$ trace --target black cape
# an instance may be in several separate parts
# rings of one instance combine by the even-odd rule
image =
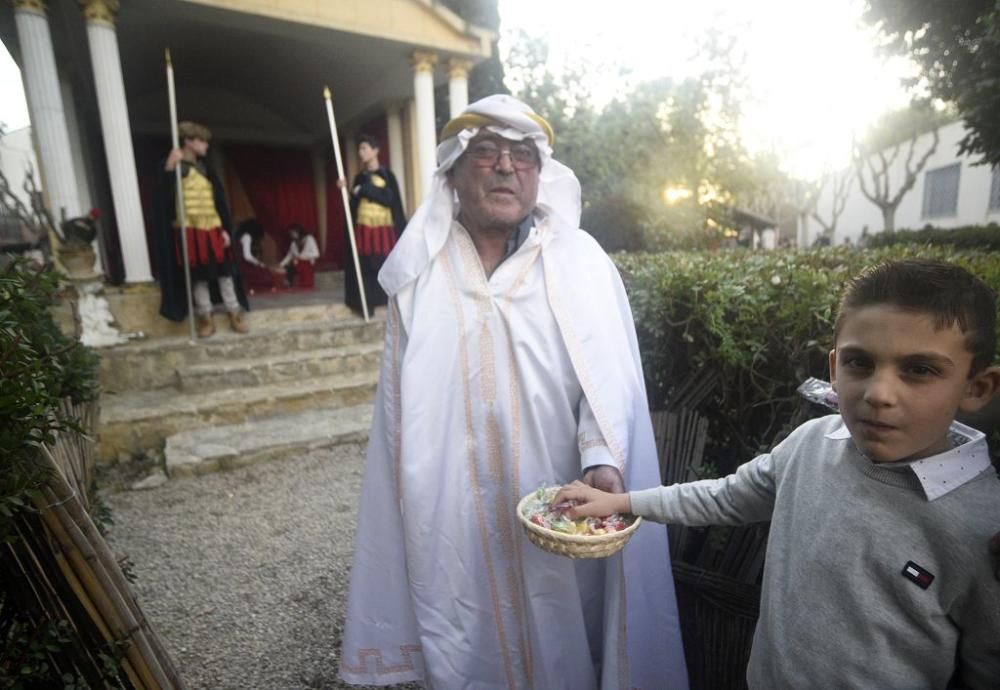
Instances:
[[[164,170],[165,159],[158,165],[154,205],[154,256],[161,293],[160,315],[168,319],[180,322],[188,317],[188,309],[183,266],[177,264],[173,224],[176,218],[176,172]],[[235,252],[236,239],[223,188],[219,179],[212,169],[206,166],[204,171],[213,188],[215,205],[223,226],[230,236],[230,255]],[[232,260],[226,262],[227,269],[234,280],[234,286],[239,302],[245,310],[249,311],[249,303],[245,293],[236,261]],[[222,300],[217,281],[213,280],[208,282],[213,304],[221,304]]]
[[[381,166],[378,170],[359,173],[354,179],[351,189],[351,209],[352,219],[357,219],[357,207],[361,198],[366,198],[390,209],[397,242],[407,223],[403,209],[398,183],[392,172]],[[376,278],[386,258],[381,256],[361,256],[359,259],[367,304],[370,310],[387,303],[387,298]],[[352,259],[348,258],[347,265],[344,270],[345,280],[345,303],[354,311],[361,313],[361,300],[356,273]],[[370,180],[371,174],[377,174],[386,181],[386,187],[376,187]],[[360,188],[357,196],[352,192],[356,188]]]

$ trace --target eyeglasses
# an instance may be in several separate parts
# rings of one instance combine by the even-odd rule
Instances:
[[[498,163],[502,155],[506,153],[510,159],[512,167],[518,170],[523,170],[539,166],[539,155],[537,150],[534,146],[523,143],[513,143],[507,148],[502,147],[494,141],[484,139],[469,146],[466,152],[474,164],[480,167],[492,167]]]

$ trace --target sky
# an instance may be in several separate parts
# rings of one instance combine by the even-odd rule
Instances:
[[[618,61],[641,79],[691,76],[700,71],[696,45],[704,33],[726,27],[738,35],[751,99],[744,107],[743,137],[752,150],[775,150],[788,173],[815,178],[826,170],[840,168],[848,164],[852,132],[860,132],[886,110],[903,106],[910,100],[899,84],[902,77],[914,74],[913,65],[902,59],[886,61],[878,56],[874,31],[860,24],[863,3],[856,0],[684,0],[522,0],[498,0],[501,17],[501,55],[507,47],[503,39],[518,29],[548,40],[556,70],[561,60]],[[614,79],[597,72],[593,89],[610,97],[617,87]]]
[[[30,124],[19,70],[5,47],[0,42],[0,121],[10,130],[20,129]]]
[[[554,61],[588,59],[598,64],[617,61],[641,80],[667,76],[681,78],[698,73],[699,63],[696,48],[699,37],[722,26],[736,32],[747,58],[744,66],[752,99],[745,107],[744,138],[752,150],[775,150],[788,173],[815,178],[826,170],[840,168],[848,163],[851,135],[862,130],[886,110],[904,105],[909,100],[899,85],[901,77],[912,73],[912,65],[902,60],[885,61],[878,57],[873,32],[859,24],[863,2],[852,0],[620,0],[499,0],[502,27],[501,54],[505,48],[505,38],[518,28],[549,40]],[[29,124],[19,71],[4,47],[0,46],[0,120],[12,130]],[[621,85],[607,74],[594,74],[594,90],[610,99]]]

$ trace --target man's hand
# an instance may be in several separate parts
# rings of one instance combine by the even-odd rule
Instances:
[[[1000,532],[996,533],[990,541],[990,550],[992,555],[994,568],[994,573],[997,580],[1000,581]]]
[[[336,182],[336,186],[340,189],[342,189],[346,187],[346,180],[343,178],[339,178]]]
[[[180,148],[172,149],[167,157],[164,169],[170,172],[174,171],[178,163],[182,158],[183,154]]]
[[[609,493],[595,488],[580,481],[574,481],[572,484],[562,487],[553,500],[551,506],[558,506],[563,503],[572,502],[577,504],[565,510],[565,514],[572,519],[576,519],[580,517],[603,517],[617,513],[628,513],[631,509],[628,493]]]
[[[229,247],[231,243],[230,236],[226,229],[221,232],[224,244],[224,247]]]
[[[588,469],[584,474],[582,478],[582,482],[587,485],[606,492],[613,493],[624,493],[625,489],[624,482],[621,474],[617,468],[609,465],[597,465]]]

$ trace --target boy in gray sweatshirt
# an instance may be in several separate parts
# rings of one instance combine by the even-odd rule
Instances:
[[[996,346],[996,296],[985,284],[961,268],[941,262],[910,260],[878,265],[861,273],[845,289],[835,327],[835,345],[830,354],[831,379],[839,398],[840,414],[809,421],[798,428],[769,453],[751,460],[728,477],[612,495],[575,482],[561,490],[553,502],[575,501],[571,518],[630,512],[656,521],[696,526],[771,521],[763,579],[761,609],[747,672],[748,686],[754,690],[821,688],[943,689],[956,680],[964,689],[1000,689],[1000,583],[994,578],[987,545],[1000,523],[1000,484],[982,433],[953,421],[957,413],[979,411],[1000,387],[1000,369],[992,367]]]

